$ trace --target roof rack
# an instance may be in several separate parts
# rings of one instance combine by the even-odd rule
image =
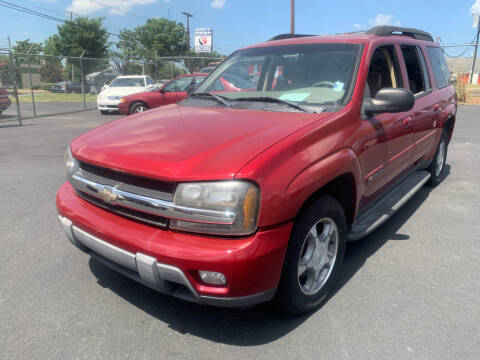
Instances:
[[[412,37],[419,40],[424,40],[434,42],[434,41],[430,33],[420,30],[413,28],[409,28],[393,26],[377,26],[370,29],[365,33],[380,36],[389,36],[397,34],[408,36]]]
[[[280,34],[275,36],[268,40],[269,41],[280,40],[294,38],[304,37],[311,36],[315,36],[311,34],[297,34],[287,33],[285,34]]]

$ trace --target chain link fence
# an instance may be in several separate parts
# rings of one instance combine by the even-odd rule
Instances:
[[[13,126],[22,124],[22,119],[19,104],[17,73],[15,64],[15,60],[12,54],[9,50],[10,45],[7,39],[0,38],[0,127]]]
[[[96,58],[56,56],[39,54],[21,53],[14,53],[8,48],[0,48],[0,126],[21,125],[22,119],[34,118],[38,117],[96,109],[97,105],[96,101],[98,93],[118,75],[149,75],[159,87],[179,75],[203,71],[204,68],[218,64],[224,58],[194,57],[158,57],[144,61],[134,60],[127,61],[117,58],[100,59]],[[139,92],[147,90],[139,88]]]

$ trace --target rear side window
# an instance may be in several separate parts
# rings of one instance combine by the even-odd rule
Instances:
[[[427,47],[428,54],[430,58],[431,64],[433,68],[436,82],[438,89],[445,87],[449,85],[450,73],[441,49],[437,47]]]
[[[415,94],[419,94],[426,91],[425,78],[423,72],[422,66],[420,60],[418,50],[416,46],[408,45],[403,45],[401,49],[405,64],[407,72],[408,81],[409,89]]]

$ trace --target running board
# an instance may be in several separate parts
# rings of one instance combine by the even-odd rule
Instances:
[[[353,223],[351,231],[348,233],[347,238],[350,241],[357,240],[369,234],[391,217],[399,209],[428,181],[431,175],[428,171],[415,171],[392,189],[385,194],[377,201],[375,205],[360,215]]]

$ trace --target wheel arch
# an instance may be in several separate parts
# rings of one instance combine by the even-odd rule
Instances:
[[[341,175],[330,181],[318,189],[307,198],[300,208],[297,215],[298,216],[309,206],[319,198],[323,196],[331,196],[337,200],[341,205],[344,211],[348,226],[352,224],[355,217],[357,194],[355,179],[353,173],[349,172]]]
[[[149,110],[150,108],[149,104],[142,100],[135,100],[134,102],[133,100],[129,107],[129,114],[132,114],[133,107],[138,104],[142,104],[146,106]]]
[[[452,137],[455,124],[455,116],[451,115],[447,120],[444,125],[444,128],[447,132],[448,136],[448,141],[449,143]]]

